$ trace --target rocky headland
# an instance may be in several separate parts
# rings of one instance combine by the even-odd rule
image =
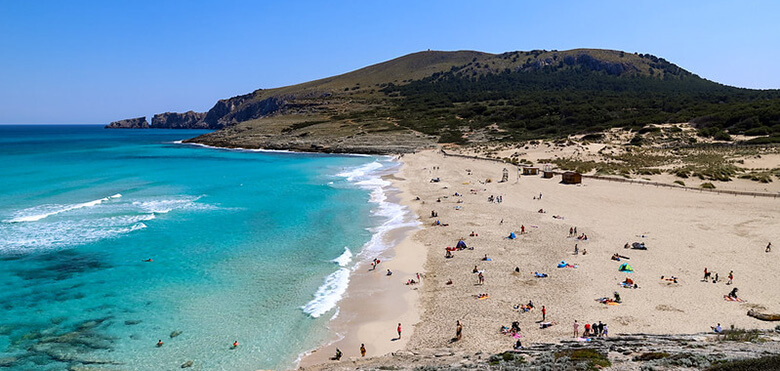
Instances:
[[[150,127],[148,122],[145,117],[139,117],[137,118],[125,119],[112,122],[105,127],[111,129],[146,129]]]
[[[209,128],[207,124],[203,122],[203,118],[207,115],[204,113],[198,113],[193,111],[189,111],[184,113],[169,112],[153,115],[151,128],[182,129],[207,129]]]
[[[110,123],[106,128],[161,128],[206,129],[221,131],[199,137],[189,142],[217,146],[335,152],[393,153],[425,148],[436,142],[466,144],[560,138],[619,128],[638,134],[630,143],[641,147],[644,134],[654,134],[649,125],[676,122],[692,123],[700,137],[728,141],[738,134],[758,143],[780,143],[776,117],[780,109],[780,90],[754,90],[731,87],[704,79],[664,59],[651,55],[611,50],[575,49],[563,51],[532,50],[493,54],[474,51],[428,51],[411,54],[340,75],[280,88],[262,89],[216,102],[207,112],[163,113],[154,115],[151,125],[134,124],[132,119]]]

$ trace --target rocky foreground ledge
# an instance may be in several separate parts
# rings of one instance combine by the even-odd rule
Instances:
[[[585,370],[602,369],[625,370],[677,370],[681,369],[736,370],[780,370],[780,332],[747,331],[737,330],[723,335],[707,334],[679,335],[660,335],[638,334],[595,339],[589,342],[566,341],[555,344],[537,344],[515,351],[496,354],[488,354],[457,349],[457,344],[451,348],[401,351],[385,356],[365,359],[357,358],[344,359],[301,369],[306,371],[317,370],[459,370],[467,369],[484,370]]]

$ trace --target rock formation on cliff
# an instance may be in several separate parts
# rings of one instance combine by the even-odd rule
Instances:
[[[150,128],[149,124],[145,117],[137,117],[139,118],[134,118],[115,121],[109,124],[104,128],[116,128],[129,129]]]
[[[200,113],[192,111],[190,111],[183,113],[169,112],[153,115],[151,127],[154,128],[179,129],[210,129],[209,125],[203,121],[203,120],[207,113]]]

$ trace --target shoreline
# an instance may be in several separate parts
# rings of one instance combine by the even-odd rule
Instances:
[[[416,278],[417,273],[423,274],[427,251],[414,237],[420,229],[417,216],[410,206],[412,197],[404,183],[403,174],[407,167],[402,160],[394,159],[400,165],[394,172],[381,176],[382,180],[391,182],[389,186],[384,188],[386,201],[405,209],[407,220],[398,227],[387,231],[384,240],[388,247],[376,255],[382,261],[375,270],[370,270],[371,251],[364,250],[356,254],[358,261],[350,274],[350,282],[344,295],[337,305],[338,313],[327,323],[332,336],[325,344],[300,355],[295,367],[302,369],[335,361],[330,360],[337,347],[343,352],[342,363],[352,359],[360,358],[359,347],[364,343],[367,350],[367,358],[385,355],[405,348],[414,331],[414,326],[419,320],[419,289],[425,284],[405,285],[407,279]],[[397,335],[395,331],[397,323],[402,323],[403,330],[401,339],[396,339]],[[393,270],[393,276],[386,276],[386,269]]]

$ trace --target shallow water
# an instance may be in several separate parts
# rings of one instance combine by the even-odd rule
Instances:
[[[96,126],[0,126],[0,271],[0,364],[15,369],[59,370],[74,365],[95,365],[109,368],[143,370],[175,369],[191,359],[194,369],[246,370],[293,367],[297,355],[318,345],[328,337],[326,323],[337,311],[336,302],[347,286],[348,274],[356,260],[385,250],[381,235],[409,221],[405,209],[385,201],[384,190],[389,185],[377,176],[396,166],[386,158],[221,150],[174,143],[203,131],[177,130],[105,130]],[[235,349],[229,349],[234,340],[241,344]]]

